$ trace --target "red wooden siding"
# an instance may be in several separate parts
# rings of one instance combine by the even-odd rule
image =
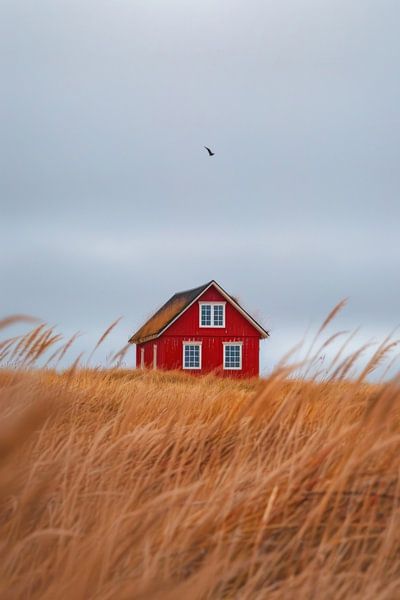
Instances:
[[[157,345],[157,368],[171,370],[183,368],[183,342],[196,341],[202,341],[202,369],[189,370],[185,368],[185,371],[195,374],[213,373],[236,378],[258,376],[259,372],[259,339],[254,336],[242,338],[235,338],[231,336],[222,337],[190,336],[163,336],[158,339],[137,345],[136,363],[139,368],[141,364],[141,348],[145,349],[144,360],[144,366],[149,369],[153,368],[153,346]],[[235,341],[242,342],[242,370],[223,370],[223,342],[233,342]]]
[[[198,298],[195,303],[180,316],[166,331],[165,336],[186,335],[189,331],[191,335],[202,336],[222,336],[226,335],[233,336],[253,336],[260,337],[259,333],[246,318],[241,315],[219,292],[216,288],[211,287]],[[226,302],[225,311],[225,328],[201,328],[199,325],[199,302]]]
[[[216,288],[211,287],[202,294],[159,338],[137,345],[136,362],[138,368],[141,364],[141,349],[144,348],[144,367],[153,369],[153,347],[157,345],[157,369],[183,369],[183,342],[195,341],[202,342],[202,370],[193,370],[185,369],[185,371],[195,374],[214,372],[224,376],[239,378],[244,377],[259,376],[259,347],[260,333],[245,317],[224,298]],[[225,302],[225,328],[199,327],[199,302]],[[236,342],[242,342],[242,370],[223,370],[223,342]]]

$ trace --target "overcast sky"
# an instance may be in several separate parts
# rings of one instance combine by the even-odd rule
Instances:
[[[120,347],[148,315],[176,291],[197,286],[213,278],[239,299],[272,333],[261,354],[265,372],[311,327],[317,327],[335,303],[349,296],[349,304],[336,328],[362,326],[361,340],[382,337],[400,323],[399,162],[400,108],[400,3],[396,0],[211,0],[2,0],[0,8],[1,127],[0,228],[1,314],[32,313],[59,327],[67,335],[79,329],[87,333],[79,343],[88,349],[113,318],[125,316],[105,348]],[[203,144],[215,149],[215,157],[207,157]]]

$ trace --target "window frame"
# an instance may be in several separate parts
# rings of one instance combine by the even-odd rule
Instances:
[[[201,370],[202,368],[202,342],[200,341],[183,341],[182,344],[182,368],[185,370]],[[197,367],[185,366],[185,347],[188,346],[198,346],[199,348],[199,366]]]
[[[223,342],[223,369],[229,371],[238,371],[243,370],[243,342],[241,341],[232,341],[228,342]],[[231,367],[233,366],[227,367],[226,364],[226,347],[230,347],[228,346],[239,346],[240,350],[239,356],[240,360],[240,366],[238,367]]]
[[[226,327],[226,301],[211,301],[209,302],[205,301],[203,302],[199,302],[199,327],[208,329],[213,328],[217,328],[222,329]],[[211,306],[211,325],[202,325],[202,306]],[[223,325],[214,325],[214,306],[222,306],[223,310]]]

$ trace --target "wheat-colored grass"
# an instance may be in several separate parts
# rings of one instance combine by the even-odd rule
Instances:
[[[193,378],[184,374],[120,370],[84,370],[76,364],[65,372],[31,369],[37,358],[55,350],[56,334],[41,326],[3,346],[7,358],[19,359],[14,368],[0,370],[0,598],[75,599],[149,599],[186,600],[228,598],[256,600],[293,598],[385,600],[400,598],[400,392],[397,380],[377,385],[343,379],[357,355],[337,358],[329,379],[321,382],[288,377],[292,369],[283,365],[267,380],[231,381],[213,377]],[[367,374],[387,351],[385,344],[373,358]],[[58,356],[71,347],[71,339],[60,346]]]

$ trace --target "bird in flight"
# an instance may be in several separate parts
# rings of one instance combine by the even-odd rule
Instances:
[[[204,147],[207,151],[210,157],[214,156],[215,154],[211,149],[205,146]]]

